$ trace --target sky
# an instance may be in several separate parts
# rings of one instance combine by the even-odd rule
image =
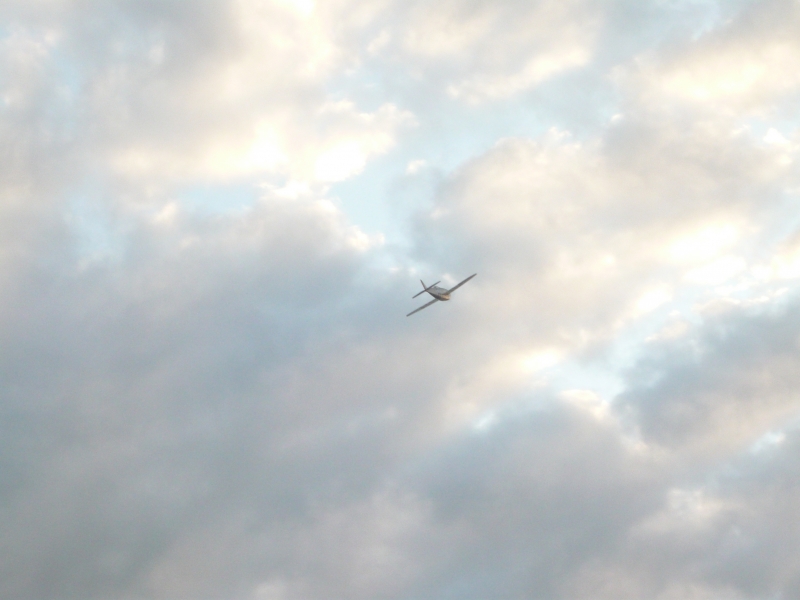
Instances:
[[[24,600],[557,600],[786,600],[800,596],[800,2],[793,0],[3,0],[0,17],[0,597]],[[406,318],[423,301],[420,280],[447,286],[478,273],[448,301]]]

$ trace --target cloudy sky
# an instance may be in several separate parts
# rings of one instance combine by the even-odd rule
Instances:
[[[0,6],[0,597],[25,600],[775,599],[800,597],[800,4],[793,0],[4,0]],[[405,317],[422,302],[419,280],[453,283],[478,272],[450,301]]]

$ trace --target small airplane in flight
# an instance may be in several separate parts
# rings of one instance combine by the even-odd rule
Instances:
[[[409,313],[407,317],[439,301],[449,301],[451,293],[466,283],[478,274],[476,273],[462,281],[452,288],[448,290],[435,285],[441,282],[439,281],[427,287],[422,280],[420,280],[424,289],[420,292],[411,298],[415,298],[423,293],[428,292],[434,299],[431,301]]]

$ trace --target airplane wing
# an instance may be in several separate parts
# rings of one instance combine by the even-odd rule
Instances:
[[[438,299],[433,299],[433,300],[416,309],[407,315],[407,317],[412,315],[417,312],[418,312],[427,307],[439,301]]]
[[[448,290],[447,294],[451,293],[466,283],[477,275],[477,273],[470,276],[449,290]]]

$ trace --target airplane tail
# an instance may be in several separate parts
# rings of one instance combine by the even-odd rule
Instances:
[[[440,283],[440,281],[434,282],[436,283],[429,285],[431,286],[426,286],[422,280],[420,280],[421,283],[424,289],[420,292],[413,296],[411,298],[415,298],[424,293],[428,291],[433,287],[439,283]]]

